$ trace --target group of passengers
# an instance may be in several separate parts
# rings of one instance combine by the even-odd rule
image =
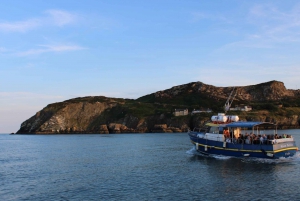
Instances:
[[[264,134],[260,135],[257,135],[253,133],[248,134],[248,133],[243,134],[239,134],[239,136],[237,139],[234,135],[232,139],[231,139],[228,131],[224,131],[224,135],[225,139],[226,142],[230,142],[242,144],[272,144],[272,143],[274,139],[289,138],[293,138],[291,137],[293,136],[284,134],[282,135],[274,134],[276,135],[268,135]]]

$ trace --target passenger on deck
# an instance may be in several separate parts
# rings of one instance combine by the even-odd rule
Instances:
[[[246,143],[247,138],[248,140],[249,134],[246,133],[243,139],[244,139],[244,143]]]
[[[238,139],[234,136],[232,140],[232,142],[236,144],[237,142],[238,144]]]
[[[253,140],[253,144],[260,144],[260,136],[261,135],[257,136],[254,134]]]
[[[264,139],[262,135],[260,138],[260,144],[264,144]]]
[[[245,141],[246,144],[251,144],[251,137],[249,135]]]
[[[268,141],[266,134],[264,134],[263,137],[263,144],[267,144],[267,139]]]
[[[226,138],[230,138],[229,130],[228,129],[224,129],[223,133],[225,137]]]
[[[237,140],[238,143],[241,144],[243,143],[243,138],[242,134],[239,134],[239,136]]]

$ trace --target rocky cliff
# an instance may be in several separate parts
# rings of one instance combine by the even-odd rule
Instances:
[[[210,85],[205,84],[201,82],[197,82],[178,86],[173,87],[169,89],[163,91],[159,91],[153,94],[156,99],[171,98],[175,98],[179,95],[188,93],[189,94],[205,94],[209,97],[218,100],[227,99],[234,87],[237,93],[235,99],[236,100],[249,101],[253,101],[258,102],[256,101],[280,100],[286,98],[299,97],[300,91],[298,90],[289,90],[285,87],[283,82],[273,81],[268,82],[255,85],[245,86],[223,87],[218,87]]]
[[[40,111],[35,115],[21,124],[21,129],[16,133],[23,134],[54,134],[77,133],[97,133],[101,134],[114,133],[133,133],[156,132],[185,132],[186,130],[202,124],[210,118],[210,114],[192,115],[177,117],[171,115],[175,108],[189,108],[189,109],[205,107],[213,108],[214,112],[220,112],[227,98],[233,89],[233,87],[217,87],[199,82],[195,82],[187,84],[173,87],[166,90],[156,92],[142,97],[136,100],[116,98],[109,98],[101,96],[77,98],[58,103],[50,104]],[[276,123],[282,128],[298,128],[300,124],[300,90],[287,90],[282,82],[274,81],[248,86],[235,86],[235,95],[234,103],[240,103],[254,105],[254,111],[246,113],[239,113],[240,117],[245,120],[252,120],[271,121]]]

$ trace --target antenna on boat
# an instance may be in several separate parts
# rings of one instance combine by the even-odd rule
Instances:
[[[234,94],[235,87],[233,87],[233,89],[230,94],[224,106],[225,115],[226,113],[230,108],[231,104],[232,104],[233,100],[237,94],[237,89]]]

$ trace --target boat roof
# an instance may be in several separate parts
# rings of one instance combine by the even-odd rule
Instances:
[[[236,127],[251,128],[255,126],[275,126],[275,124],[270,122],[233,122],[228,124],[227,123],[226,127]]]
[[[205,124],[208,126],[217,127],[232,127],[230,128],[236,127],[249,128],[253,128],[255,126],[277,126],[273,123],[269,122],[246,122],[238,121],[240,122],[236,122],[221,124],[209,123]]]

